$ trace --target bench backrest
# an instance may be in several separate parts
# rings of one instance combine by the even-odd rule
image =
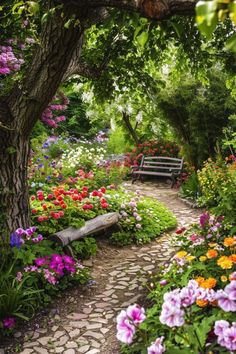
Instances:
[[[140,167],[143,168],[148,168],[165,170],[169,170],[173,169],[181,171],[183,167],[183,159],[167,157],[157,156],[143,156],[141,162]]]

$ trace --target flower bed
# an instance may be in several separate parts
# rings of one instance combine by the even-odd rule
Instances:
[[[195,225],[188,230],[182,228],[176,232],[175,245],[182,248],[162,270],[161,274],[151,280],[148,286],[150,291],[149,298],[154,305],[146,312],[137,305],[130,307],[119,315],[117,319],[117,338],[130,346],[123,347],[123,353],[147,353],[152,354],[167,353],[171,354],[178,353],[221,353],[232,352],[236,350],[236,328],[235,324],[236,300],[235,290],[236,286],[236,237],[230,234],[231,229],[229,225],[225,223],[222,217],[214,217],[205,212],[200,218],[199,225]]]
[[[150,141],[142,144],[138,144],[131,152],[126,154],[125,165],[128,166],[135,165],[139,165],[141,161],[143,155],[148,156],[157,156],[174,157],[178,157],[179,152],[179,148],[175,143],[167,141]]]

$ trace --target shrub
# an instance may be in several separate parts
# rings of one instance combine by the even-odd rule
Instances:
[[[152,141],[141,144],[138,144],[131,152],[131,153],[126,154],[126,159],[125,164],[129,166],[131,165],[135,165],[140,164],[143,155],[148,156],[159,156],[174,157],[178,157],[179,152],[179,148],[175,143],[168,141],[164,141],[158,140],[160,141]]]
[[[96,255],[97,251],[97,246],[96,241],[94,238],[90,237],[86,237],[86,238],[76,241],[72,242],[71,245],[73,251],[77,258],[83,259],[87,259],[91,257],[92,256]]]

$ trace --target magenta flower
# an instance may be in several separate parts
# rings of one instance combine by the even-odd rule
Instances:
[[[34,260],[34,261],[37,266],[41,266],[47,264],[47,257],[41,257],[43,258],[38,258]]]
[[[19,281],[20,282],[21,281],[23,276],[22,272],[17,272],[16,278],[18,282]]]
[[[164,353],[166,348],[165,349],[165,345],[162,344],[164,338],[163,336],[158,338],[157,338],[155,342],[154,343],[153,342],[151,346],[147,348],[147,353],[150,354],[160,354]]]
[[[131,344],[133,340],[133,337],[135,333],[135,327],[134,325],[130,323],[129,319],[125,310],[122,310],[120,314],[117,317],[117,339],[126,344]]]
[[[143,308],[136,304],[132,305],[131,305],[127,308],[126,313],[130,320],[136,325],[138,325],[143,322],[146,318],[145,312],[144,308]]]
[[[209,221],[210,217],[209,213],[204,213],[201,215],[200,216],[199,222],[201,227],[204,228],[207,224]]]
[[[13,317],[9,317],[4,319],[3,320],[3,327],[7,329],[11,329],[15,326],[16,322],[16,319]]]

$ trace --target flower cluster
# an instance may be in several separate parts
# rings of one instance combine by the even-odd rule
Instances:
[[[144,308],[143,308],[136,304],[129,306],[126,311],[124,310],[123,309],[117,317],[117,338],[122,342],[127,344],[131,344],[133,340],[133,337],[139,325],[144,321],[146,317]]]
[[[135,228],[139,230],[140,228],[141,230],[142,226],[140,222],[142,221],[142,217],[139,215],[137,207],[137,204],[139,200],[139,199],[138,195],[136,198],[132,198],[129,202],[121,204],[121,208],[120,212],[121,218],[125,223],[131,223],[131,219],[133,218]]]
[[[69,101],[67,97],[61,92],[59,92],[58,95],[53,98],[55,100],[59,100],[63,101],[59,104],[58,103],[52,104],[50,104],[44,111],[41,117],[41,121],[50,127],[55,128],[57,128],[59,122],[63,121],[66,119],[64,115],[58,116],[57,112],[58,113],[60,111],[64,111],[66,110],[69,103]]]
[[[84,268],[80,263],[75,261],[72,257],[65,255],[55,254],[50,255],[52,256],[47,256],[35,259],[34,261],[35,265],[33,266],[28,266],[24,268],[25,273],[33,272],[37,273],[42,274],[45,280],[49,283],[53,285],[57,283],[59,278],[63,277],[64,275],[68,274],[72,275],[78,271]],[[20,276],[18,273],[17,279],[20,280]]]
[[[234,321],[230,327],[230,322],[223,320],[215,321],[214,332],[217,337],[217,341],[219,345],[226,348],[230,351],[232,352],[232,351],[236,350],[236,324]]]
[[[27,229],[18,228],[15,232],[10,235],[10,246],[20,248],[23,243],[24,245],[25,241],[30,241],[34,243],[38,243],[42,241],[43,240],[43,236],[40,234],[35,235],[36,229],[36,227],[31,227]]]
[[[131,153],[126,154],[126,156],[125,165],[129,166],[134,165],[138,165],[141,161],[143,155],[148,156],[159,156],[174,157],[178,157],[179,150],[178,146],[174,143],[173,142],[157,141],[149,141],[151,142],[146,142],[142,144],[138,144],[137,147],[134,148]]]
[[[24,60],[20,58],[21,59],[16,58],[15,54],[14,54],[12,46],[0,46],[0,74],[6,74],[4,75],[10,74],[19,70],[21,66],[24,62]]]

